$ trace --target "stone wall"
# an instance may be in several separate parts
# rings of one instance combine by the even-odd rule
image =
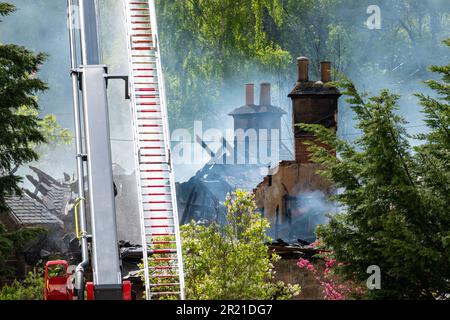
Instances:
[[[285,195],[296,196],[310,191],[320,190],[329,195],[332,190],[331,184],[323,177],[316,173],[322,168],[316,164],[303,164],[295,162],[290,162],[286,161],[281,163],[272,177],[272,181],[271,186],[266,178],[254,191],[256,203],[259,208],[264,208],[265,217],[270,221],[274,221],[276,209],[278,206],[282,214],[284,210],[283,198]],[[281,223],[285,222],[282,217]]]
[[[297,259],[280,259],[275,265],[275,280],[280,281],[280,280],[288,284],[299,284],[302,289],[300,295],[294,298],[294,300],[323,300],[323,296],[322,289],[319,282],[315,279],[312,273],[304,269],[300,269],[297,265]]]

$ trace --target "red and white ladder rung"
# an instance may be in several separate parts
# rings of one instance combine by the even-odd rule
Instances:
[[[144,271],[147,300],[178,297],[184,300],[184,279],[183,268],[174,176],[170,161],[170,143],[164,85],[158,43],[156,13],[154,0],[123,0],[125,5],[127,32],[134,136],[138,186],[138,192],[142,240],[143,250]]]

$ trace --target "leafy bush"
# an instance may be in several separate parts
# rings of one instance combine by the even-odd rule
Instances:
[[[44,300],[44,278],[42,272],[30,272],[26,278],[22,281],[15,280],[12,284],[4,286],[0,291],[0,300]]]
[[[269,227],[269,222],[256,212],[256,205],[252,194],[238,190],[226,199],[225,204],[227,208],[227,223],[224,227],[216,224],[205,226],[193,223],[182,227],[183,252],[186,280],[186,295],[188,299],[197,300],[237,300],[260,299],[289,299],[299,294],[301,288],[297,285],[286,285],[282,282],[273,283],[274,276],[273,265],[280,257],[270,253],[266,244],[271,239],[265,235]]]

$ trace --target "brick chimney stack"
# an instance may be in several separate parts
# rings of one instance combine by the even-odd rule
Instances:
[[[297,57],[298,73],[298,82],[308,82],[309,80],[309,59],[306,57],[299,57],[298,59]]]
[[[332,128],[337,130],[337,124],[338,100],[341,94],[337,88],[325,85],[331,81],[331,63],[327,61],[321,62],[321,80],[314,82],[309,80],[309,59],[305,57],[301,57],[297,59],[298,65],[298,81],[293,90],[289,95],[292,101],[293,109],[293,119],[295,138],[295,158],[298,163],[311,163],[310,158],[310,154],[305,143],[307,141],[311,141],[315,139],[314,135],[304,131],[295,125],[302,123],[305,124],[321,124],[328,128]]]
[[[245,87],[246,101],[246,105],[249,106],[254,105],[254,84],[246,84]]]
[[[331,82],[331,62],[327,61],[323,61],[322,63],[321,61],[321,81],[325,84],[329,82]]]
[[[271,84],[269,83],[262,83],[260,89],[260,106],[271,106]]]

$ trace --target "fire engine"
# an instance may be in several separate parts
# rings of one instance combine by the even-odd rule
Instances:
[[[125,97],[129,99],[133,119],[132,123],[140,224],[140,234],[142,241],[142,277],[145,281],[145,298],[149,300],[167,297],[184,299],[184,279],[174,177],[170,154],[170,145],[164,84],[161,62],[155,4],[155,0],[123,0],[126,23],[129,75],[111,75],[101,60],[100,38],[98,29],[99,13],[97,0],[67,0],[73,97],[79,201],[76,206],[76,233],[80,243],[82,261],[76,266],[72,284],[68,263],[64,261],[50,261],[45,266],[45,300],[131,300],[131,283],[123,280],[117,234],[115,190],[113,178],[107,93],[109,80],[125,80]],[[92,270],[92,281],[86,282],[86,270]],[[75,21],[79,21],[79,31],[75,26]],[[88,222],[87,209],[90,217]]]

